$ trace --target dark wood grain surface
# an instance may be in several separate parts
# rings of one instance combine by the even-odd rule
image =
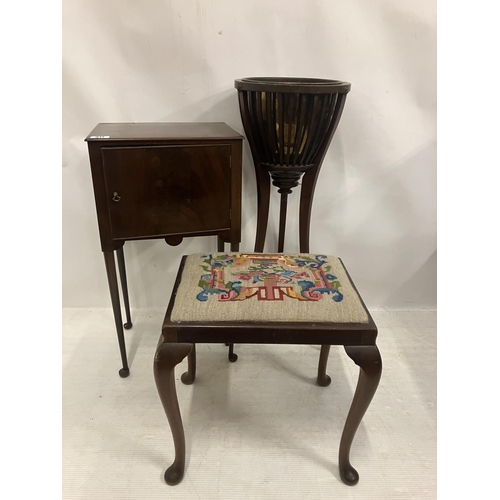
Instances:
[[[119,373],[123,378],[129,375],[123,328],[132,328],[123,249],[124,243],[129,240],[162,238],[170,245],[178,245],[187,237],[215,235],[219,244],[230,243],[233,250],[237,249],[241,239],[242,135],[223,123],[102,123],[97,125],[87,137],[101,247],[104,253],[111,298],[123,367]],[[114,252],[117,252],[127,323],[122,325]]]
[[[150,140],[157,141],[189,141],[214,140],[219,141],[225,139],[229,140],[234,139],[242,139],[243,136],[222,122],[172,122],[170,123],[99,123],[85,139],[87,142],[98,141],[110,142],[117,141],[136,141],[134,140],[146,141]]]
[[[216,145],[212,146],[173,146],[102,148],[106,187],[111,225],[112,238],[126,239],[187,233],[199,231],[230,229],[231,176],[230,161],[231,149],[229,145]]]
[[[234,343],[295,344],[322,345],[316,383],[324,388],[331,384],[331,379],[326,372],[330,345],[343,345],[347,354],[361,369],[354,398],[346,420],[339,450],[339,468],[341,480],[346,484],[353,485],[359,481],[359,474],[350,462],[350,449],[358,427],[378,386],[382,367],[380,354],[376,346],[377,328],[360,296],[361,302],[369,319],[367,323],[302,322],[266,321],[224,321],[223,316],[217,321],[204,322],[172,321],[171,316],[186,261],[185,255],[179,269],[165,317],[154,361],[155,382],[174,438],[175,459],[164,475],[167,484],[176,486],[184,477],[186,452],[184,431],[176,393],[174,368],[188,355],[188,371],[181,376],[182,383],[193,384],[196,377],[196,343],[224,343],[230,347],[229,360],[234,362],[237,358],[233,351]],[[269,210],[270,176],[281,194],[281,207],[278,252],[283,252],[286,217],[287,196],[303,174],[300,209],[300,252],[309,252],[309,232],[313,194],[320,166],[339,121],[350,84],[344,82],[307,79],[269,78],[236,80],[242,118],[252,151],[258,187],[258,222],[255,251],[263,251]],[[237,193],[236,185],[240,182],[240,177],[233,176],[232,188]],[[218,237],[218,251],[224,250],[224,240]],[[237,245],[232,243],[230,247],[236,251]],[[357,289],[345,269],[352,286]],[[241,148],[241,141],[235,149]],[[238,195],[240,205],[241,190]],[[232,241],[240,239],[232,236]]]

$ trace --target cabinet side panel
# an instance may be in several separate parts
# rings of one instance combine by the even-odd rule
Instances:
[[[89,154],[92,178],[99,230],[102,251],[113,250],[107,197],[106,193],[102,159],[101,152],[101,144],[97,143],[88,143]]]

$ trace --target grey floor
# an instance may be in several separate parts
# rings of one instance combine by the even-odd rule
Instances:
[[[436,499],[436,312],[372,312],[379,329],[378,343],[384,366],[380,385],[352,446],[351,461],[360,474],[360,483],[354,487],[345,486],[339,479],[337,456],[340,437],[357,379],[358,369],[340,347],[332,347],[328,371],[333,381],[327,389],[314,385],[320,346],[284,346],[236,345],[239,360],[234,364],[227,362],[227,349],[222,345],[198,345],[197,381],[191,386],[177,385],[187,442],[187,468],[183,483],[171,488],[163,482],[163,472],[173,459],[173,445],[168,425],[155,388],[152,369],[153,357],[164,313],[159,309],[133,311],[134,328],[126,333],[132,374],[127,380],[118,377],[119,356],[111,309],[63,309],[63,499],[241,499]],[[187,365],[185,360],[175,373],[178,380]]]

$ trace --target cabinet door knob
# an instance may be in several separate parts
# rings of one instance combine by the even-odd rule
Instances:
[[[112,200],[116,202],[120,201],[121,198],[116,191],[115,193],[114,191]]]

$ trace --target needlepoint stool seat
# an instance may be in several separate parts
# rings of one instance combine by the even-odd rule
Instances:
[[[176,394],[174,372],[174,367],[188,355],[188,371],[180,377],[185,384],[193,384],[196,373],[195,343],[228,343],[305,344],[322,345],[317,380],[319,385],[326,386],[332,381],[325,372],[330,345],[343,345],[348,355],[360,368],[360,375],[354,399],[346,421],[340,444],[339,463],[341,479],[347,484],[352,485],[358,482],[359,476],[349,461],[350,447],[359,424],[378,386],[382,364],[376,343],[377,329],[341,260],[337,257],[317,254],[219,253],[195,254],[183,257],[167,311],[155,357],[154,369],[157,388],[171,427],[175,448],[175,461],[165,474],[166,483],[173,485],[182,480],[185,464],[185,438]]]
[[[172,322],[195,321],[293,321],[352,323],[368,323],[368,316],[339,259],[331,256],[304,254],[291,255],[277,254],[212,253],[187,256],[171,317]]]

